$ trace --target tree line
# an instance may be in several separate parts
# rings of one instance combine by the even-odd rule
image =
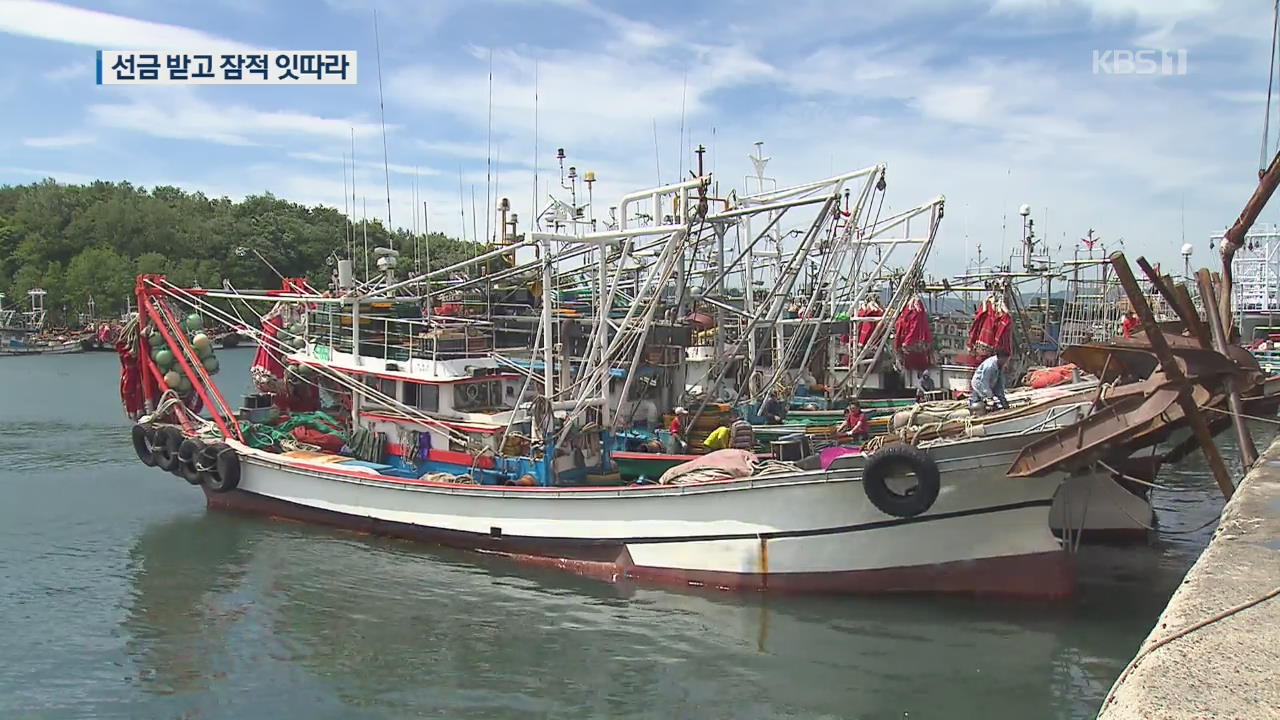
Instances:
[[[181,287],[221,287],[225,279],[238,289],[279,287],[276,271],[287,277],[308,277],[320,288],[329,282],[332,256],[344,256],[349,219],[337,209],[324,206],[307,206],[266,194],[249,196],[238,202],[170,186],[142,187],[126,182],[99,181],[73,186],[48,179],[33,184],[0,186],[0,293],[5,293],[4,308],[26,307],[28,290],[39,286],[46,291],[45,306],[51,323],[71,325],[87,310],[91,297],[98,318],[115,317],[125,310],[138,274],[162,274]],[[389,235],[401,251],[401,267],[411,262],[412,234],[402,228],[389,232],[378,220],[368,220],[364,226],[357,223],[357,272],[363,269],[364,232],[370,248],[386,245]],[[443,267],[475,255],[478,245],[434,233],[429,237],[432,268]]]

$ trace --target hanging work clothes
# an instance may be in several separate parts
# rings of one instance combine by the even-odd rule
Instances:
[[[908,370],[917,371],[925,370],[933,364],[932,360],[933,340],[927,312],[921,300],[917,297],[911,300],[900,314],[895,324],[894,348],[900,359],[902,367]]]
[[[878,320],[865,320],[858,323],[858,344],[861,346],[865,345],[870,341],[879,322]],[[857,312],[860,317],[877,318],[883,316],[883,309],[877,304],[868,304]]]

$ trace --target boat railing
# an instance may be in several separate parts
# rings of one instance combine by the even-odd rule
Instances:
[[[443,360],[486,357],[492,354],[494,346],[494,328],[488,321],[462,317],[435,316],[429,319],[359,314],[357,332],[356,315],[348,311],[322,307],[310,315],[307,326],[308,338],[317,345],[326,346],[338,352],[407,363],[410,359]]]

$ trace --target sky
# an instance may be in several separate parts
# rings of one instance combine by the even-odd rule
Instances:
[[[698,144],[722,191],[743,187],[755,141],[763,141],[770,175],[786,186],[884,162],[888,167],[887,208],[902,210],[946,195],[946,213],[929,266],[937,274],[957,272],[978,253],[1007,257],[1020,236],[1019,205],[1028,204],[1040,235],[1060,257],[1069,257],[1090,228],[1112,247],[1181,269],[1180,246],[1192,243],[1194,264],[1212,263],[1207,237],[1233,223],[1256,184],[1266,107],[1273,16],[1264,0],[988,0],[617,2],[582,0],[115,0],[77,3],[0,1],[0,185],[51,178],[70,183],[104,179],[145,186],[170,185],[234,198],[264,192],[307,204],[350,205],[342,171],[354,139],[357,210],[387,221],[383,145],[388,153],[391,224],[485,237],[486,198],[508,197],[523,218],[559,184],[556,148],[565,148],[568,165],[594,172],[597,217],[626,193],[687,176]],[[359,53],[359,84],[344,86],[99,86],[94,83],[96,50],[207,49],[354,50]],[[1185,74],[1097,73],[1095,55],[1111,50],[1183,51]],[[1280,117],[1272,118],[1267,158],[1276,152]],[[380,36],[382,121],[374,10]]]

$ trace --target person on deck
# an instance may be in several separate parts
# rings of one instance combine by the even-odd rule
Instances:
[[[676,407],[673,411],[673,417],[669,427],[671,437],[669,450],[672,454],[683,453],[687,450],[687,445],[683,436],[687,430],[686,426],[688,411],[682,407]]]
[[[731,448],[753,451],[756,443],[754,427],[739,413],[735,412],[735,419],[730,428],[730,442],[729,444]]]
[[[837,430],[837,435],[844,435],[853,440],[865,440],[868,436],[868,420],[866,416],[861,410],[859,404],[851,401],[846,411],[843,422]]]
[[[1121,327],[1122,336],[1125,338],[1130,338],[1133,332],[1140,328],[1141,322],[1137,315],[1134,311],[1130,310],[1125,315],[1122,320]]]
[[[704,446],[713,451],[718,450],[725,449],[729,446],[731,438],[731,431],[729,427],[723,425],[718,427],[709,434],[704,442]]]
[[[1001,349],[985,360],[976,368],[971,381],[971,393],[969,397],[969,408],[972,414],[976,416],[985,414],[987,401],[992,401],[998,409],[1008,409],[1008,404],[1005,393],[1004,369],[1010,357],[1006,350]]]
[[[783,404],[780,397],[780,392],[775,390],[769,393],[761,408],[760,413],[767,425],[781,425],[786,415],[786,409]]]

